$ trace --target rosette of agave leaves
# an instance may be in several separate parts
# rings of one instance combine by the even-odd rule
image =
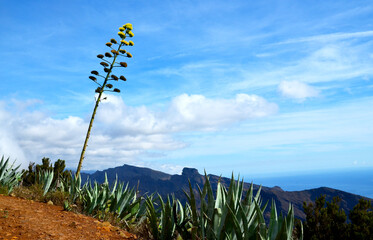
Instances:
[[[100,54],[96,56],[103,61],[100,62],[103,68],[103,73],[99,73],[99,72],[95,70],[91,71],[91,76],[88,77],[97,84],[100,86],[96,88],[95,92],[101,95],[104,91],[115,92],[120,92],[119,88],[114,88],[113,84],[108,81],[120,81],[118,80],[126,81],[126,79],[123,75],[117,76],[112,74],[113,68],[118,67],[122,67],[127,68],[127,62],[118,61],[118,57],[124,57],[131,58],[132,54],[124,49],[125,46],[132,46],[134,45],[133,41],[127,41],[126,38],[129,37],[133,37],[132,28],[133,30],[132,24],[128,23],[119,28],[118,36],[121,38],[120,42],[113,38],[105,44],[112,50],[104,54]],[[105,80],[102,84],[98,82],[97,77],[103,78]]]

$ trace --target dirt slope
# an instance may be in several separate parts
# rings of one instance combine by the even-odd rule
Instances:
[[[0,195],[0,239],[23,239],[27,240],[40,239],[68,240],[83,239],[95,239],[99,240],[104,239],[108,239],[112,240],[123,239],[131,240],[137,237],[125,231],[112,226],[106,222],[102,223],[93,218],[79,214],[63,211],[62,207],[50,205],[29,200],[20,199],[15,197]]]

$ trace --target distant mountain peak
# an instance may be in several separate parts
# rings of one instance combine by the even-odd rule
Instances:
[[[200,176],[200,175],[197,169],[193,168],[190,168],[184,167],[182,171],[182,176],[189,177],[191,177]]]
[[[270,189],[274,190],[279,191],[284,191],[281,187],[277,186],[275,186]]]

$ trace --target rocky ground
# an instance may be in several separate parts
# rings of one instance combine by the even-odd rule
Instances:
[[[9,196],[0,195],[0,239],[23,239],[27,240],[40,239],[64,239],[68,240],[83,239],[95,239],[99,240],[108,239],[112,240],[123,239],[129,240],[138,239],[134,235],[113,226],[106,222],[101,222],[91,217],[66,211],[64,211],[62,207],[18,198]]]

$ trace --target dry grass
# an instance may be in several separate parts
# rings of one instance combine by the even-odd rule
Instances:
[[[41,202],[45,202],[52,201],[54,205],[64,206],[63,205],[64,201],[69,199],[68,198],[68,193],[60,191],[58,191],[48,192],[44,197],[43,194],[43,190],[41,185],[35,184],[28,187],[20,186],[13,189],[12,195],[20,198],[32,200]]]
[[[9,194],[8,189],[7,187],[1,186],[0,187],[0,194],[4,195],[8,195]]]

